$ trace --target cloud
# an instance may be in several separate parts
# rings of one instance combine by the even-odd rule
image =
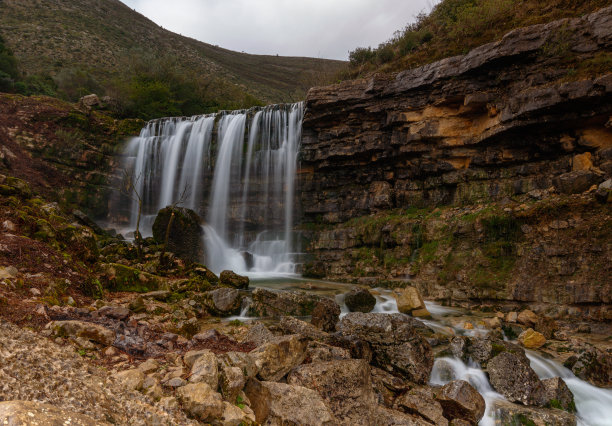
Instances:
[[[359,46],[376,46],[390,38],[396,30],[400,30],[413,20],[418,13],[430,10],[434,0],[220,0],[121,0],[166,29],[206,42],[233,50],[257,54],[277,54],[287,56],[304,56],[341,59],[347,59],[349,51]]]

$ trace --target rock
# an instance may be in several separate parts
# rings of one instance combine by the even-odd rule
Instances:
[[[503,352],[509,352],[517,356],[521,362],[529,366],[529,361],[525,354],[524,349],[519,346],[509,342],[489,337],[480,337],[456,336],[451,341],[450,350],[454,356],[461,359],[465,362],[473,361],[478,363],[484,369],[486,369],[489,361],[494,357]]]
[[[222,417],[225,408],[220,394],[214,392],[208,384],[201,382],[199,383],[194,383],[178,388],[176,394],[178,399],[181,403],[184,410],[192,416],[204,422],[211,422]]]
[[[561,409],[573,413],[577,412],[574,400],[574,395],[568,387],[563,379],[559,377],[553,377],[555,378],[543,379],[542,383],[545,389],[547,404],[549,407]]]
[[[224,409],[220,424],[224,426],[242,426],[255,423],[255,416],[253,412],[247,413],[242,409],[235,405],[225,401],[223,403]],[[251,411],[248,407],[245,407],[246,410]]]
[[[270,341],[276,337],[262,322],[257,322],[249,328],[244,338],[244,342],[254,343],[256,346],[260,346]]]
[[[173,397],[162,397],[159,402],[159,405],[163,408],[167,410],[172,410],[177,409],[179,405],[177,399]]]
[[[140,313],[146,311],[146,305],[145,305],[143,297],[139,296],[138,296],[130,302],[129,307],[130,310],[135,313]]]
[[[433,365],[433,353],[427,341],[417,333],[416,328],[420,322],[402,314],[362,313],[349,313],[339,322],[338,329],[343,336],[353,336],[370,344],[373,354],[373,365],[413,382],[423,384],[428,381]]]
[[[418,417],[409,415],[399,411],[387,408],[383,406],[378,406],[375,408],[374,421],[370,424],[374,425],[397,426],[431,426],[431,423],[425,421]]]
[[[351,312],[358,312],[367,313],[372,311],[376,303],[376,298],[367,290],[363,288],[355,288],[344,295],[344,300],[346,305]]]
[[[239,367],[232,367],[220,363],[219,366],[220,373],[219,377],[221,393],[226,401],[236,401],[236,398],[245,386],[247,377]]]
[[[254,379],[249,379],[245,389],[245,393],[251,403],[251,407],[255,413],[256,421],[261,424],[270,425],[312,425],[312,426],[337,424],[333,415],[318,393],[313,390],[304,387],[289,384],[270,382],[260,382]]]
[[[424,302],[418,290],[414,287],[407,287],[403,289],[398,288],[394,289],[392,294],[396,300],[399,312],[415,316],[424,317],[431,316],[427,310]],[[413,311],[418,311],[417,315],[413,315]]]
[[[510,402],[518,402],[528,405],[542,406],[547,402],[544,387],[537,375],[530,366],[521,361],[518,356],[509,352],[504,352],[494,357],[488,364],[487,369],[490,381],[494,389],[506,397]]]
[[[293,317],[282,316],[280,321],[279,326],[285,333],[290,334],[298,334],[306,337],[313,340],[323,340],[327,338],[328,334],[309,323],[300,320]]]
[[[120,306],[112,306],[108,305],[101,308],[96,311],[100,316],[104,316],[115,319],[120,320],[124,320],[128,318],[130,314],[130,310],[124,307]]]
[[[32,425],[49,426],[56,426],[68,424],[75,426],[95,426],[101,423],[88,416],[79,413],[68,411],[52,405],[39,402],[27,401],[6,401],[0,403],[0,424],[14,426],[28,426]]]
[[[141,371],[145,374],[148,374],[156,372],[160,367],[160,366],[157,360],[153,359],[147,359],[147,360],[139,365],[138,368]]]
[[[250,354],[258,370],[258,377],[264,380],[273,381],[278,381],[284,377],[289,371],[303,362],[305,358],[306,339],[298,335],[291,335],[276,338],[250,352]]]
[[[69,320],[67,321],[54,321],[47,324],[46,328],[51,329],[54,334],[61,337],[80,337],[107,346],[111,346],[115,339],[115,333],[111,330],[100,325],[76,320]]]
[[[137,369],[132,369],[117,373],[114,377],[122,388],[128,390],[138,390],[142,389],[145,378],[145,374],[141,370]]]
[[[217,356],[220,371],[224,367],[236,367],[240,369],[246,378],[255,377],[258,371],[255,363],[253,359],[249,354],[241,352],[228,352],[224,354],[221,354]]]
[[[142,294],[141,297],[145,299],[153,299],[158,301],[165,302],[169,299],[172,294],[172,292],[167,290],[156,290],[158,291],[154,291]]]
[[[494,318],[486,318],[483,320],[487,328],[492,329],[500,329],[502,326],[501,320],[497,317],[492,317]]]
[[[192,383],[196,383],[203,382],[209,385],[211,389],[216,390],[218,386],[219,377],[218,368],[218,362],[214,353],[207,350],[202,353],[195,361],[191,369],[190,376],[188,380]]]
[[[332,346],[319,342],[309,342],[306,351],[306,359],[310,360],[310,362],[322,362],[345,359],[350,359],[351,355],[349,350],[343,348]]]
[[[189,383],[180,377],[173,377],[165,383],[167,387],[174,388],[179,388],[184,386],[188,384]]]
[[[370,368],[365,360],[343,360],[327,362],[304,364],[294,369],[287,378],[287,384],[302,386],[316,391],[321,397],[341,424],[372,424],[374,420],[375,410],[377,403],[372,386]]]
[[[455,380],[443,386],[435,397],[442,407],[445,417],[449,419],[461,419],[469,421],[471,424],[476,425],[484,415],[485,409],[485,400],[472,385],[463,380]]]
[[[538,321],[538,315],[533,312],[530,310],[524,310],[519,313],[517,317],[517,322],[521,324],[529,327],[533,327]]]
[[[570,357],[564,364],[566,367],[570,368],[575,375],[582,379],[587,381],[596,386],[608,388],[612,386],[612,354],[595,347],[589,344],[586,344],[578,348],[578,355]]]
[[[553,181],[554,186],[561,192],[567,194],[573,194],[585,192],[592,186],[600,183],[602,179],[598,174],[591,170],[579,170],[563,174],[554,178]]]
[[[394,409],[399,410],[408,414],[417,415],[432,424],[443,426],[448,425],[448,421],[444,416],[443,409],[440,403],[434,399],[434,395],[431,388],[423,386],[415,387],[404,393],[397,398],[394,403]]]
[[[7,266],[9,267],[0,267],[0,279],[11,279],[16,278],[19,272],[16,267],[11,266]]]
[[[508,312],[508,313],[505,318],[506,322],[515,323],[518,321],[518,313],[516,312]]]
[[[555,320],[549,317],[543,316],[539,316],[534,328],[538,332],[542,334],[546,339],[552,339],[554,335],[558,328],[558,326]]]
[[[207,348],[202,350],[195,350],[186,352],[184,356],[183,357],[183,362],[187,367],[187,368],[191,369],[198,358],[202,357],[201,356],[210,352]]]
[[[29,290],[31,295],[35,297],[42,295],[39,289],[35,288],[30,288]]]
[[[213,315],[226,316],[235,315],[241,312],[242,298],[238,290],[231,288],[218,288],[218,289],[205,293],[205,299],[207,308]]]
[[[576,417],[572,414],[558,409],[551,409],[527,407],[500,400],[494,400],[492,408],[496,416],[496,421],[503,425],[513,425],[517,424],[543,426],[549,425],[562,426],[575,426],[577,423]]]
[[[80,98],[78,102],[79,106],[88,110],[92,109],[92,108],[101,106],[102,104],[99,98],[96,94],[90,94]]]
[[[142,386],[142,392],[148,396],[152,399],[157,401],[161,399],[163,395],[163,390],[158,380],[152,375],[148,375],[145,379]]]
[[[279,317],[284,315],[298,317],[308,316],[311,315],[316,305],[321,299],[321,297],[303,292],[293,291],[273,291],[260,288],[256,288],[252,294],[252,303],[249,309],[249,316],[262,317]]]
[[[174,207],[168,206],[158,212],[153,227],[153,238],[160,244],[164,244],[167,236],[167,250],[179,257],[193,262],[197,262],[204,257],[203,238],[203,233],[199,216],[192,210],[185,208]]]
[[[341,310],[339,305],[334,300],[327,298],[321,298],[321,300],[317,302],[312,312],[311,323],[315,326],[326,332],[334,332],[336,329],[336,324],[338,323]]]
[[[546,343],[546,339],[541,333],[537,332],[530,328],[521,333],[518,338],[519,343],[525,347],[531,349],[536,349],[541,347]]]
[[[590,170],[593,166],[592,155],[589,151],[584,153],[575,155],[572,160],[572,171]]]
[[[221,284],[234,288],[239,289],[247,289],[249,285],[249,277],[239,275],[229,270],[223,270],[219,276]]]
[[[376,395],[378,403],[383,405],[388,408],[393,408],[393,404],[397,396],[415,386],[387,372],[375,367],[370,367],[371,373],[372,385]]]

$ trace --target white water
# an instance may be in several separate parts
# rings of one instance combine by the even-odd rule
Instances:
[[[151,121],[143,129],[139,137],[132,140],[126,150],[125,168],[135,179],[135,191],[142,197],[141,234],[146,237],[152,235],[152,225],[158,211],[166,206],[174,204],[194,210],[204,219],[204,241],[207,257],[203,262],[216,273],[226,269],[251,276],[295,275],[298,251],[293,234],[297,156],[300,142],[303,105],[299,103],[291,105],[277,105],[261,109],[186,118],[170,118]],[[128,208],[130,215],[130,231],[135,229],[138,216],[138,201],[130,200]]]

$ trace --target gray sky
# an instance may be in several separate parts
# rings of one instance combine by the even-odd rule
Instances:
[[[396,30],[403,29],[420,12],[429,11],[436,0],[170,0],[121,0],[126,4],[165,28],[177,33],[232,50],[256,54],[277,54],[285,56],[305,56],[347,60],[349,51],[359,46],[376,46],[390,38]]]

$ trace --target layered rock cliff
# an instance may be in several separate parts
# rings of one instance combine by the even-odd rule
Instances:
[[[411,278],[430,296],[453,300],[486,300],[571,305],[595,317],[609,317],[612,272],[606,259],[611,258],[610,203],[606,203],[607,193],[599,193],[600,203],[590,194],[582,194],[612,176],[612,6],[590,15],[514,30],[498,42],[485,45],[465,54],[391,76],[381,75],[331,86],[311,89],[306,100],[301,157],[301,197],[308,247],[315,259],[306,269],[312,275],[366,282]]]

